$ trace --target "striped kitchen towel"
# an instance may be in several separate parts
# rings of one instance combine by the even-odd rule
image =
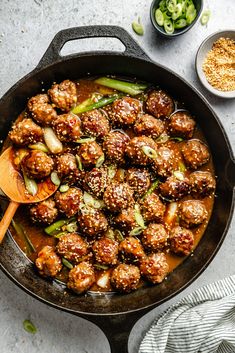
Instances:
[[[155,319],[150,329],[147,333],[140,346],[139,353],[215,353],[235,353],[235,275],[200,288],[176,303]]]

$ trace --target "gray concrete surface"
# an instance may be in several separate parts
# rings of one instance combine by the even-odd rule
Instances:
[[[184,35],[174,40],[167,40],[156,36],[149,19],[150,0],[92,0],[88,1],[82,0],[23,0],[0,0],[0,96],[12,86],[20,78],[34,68],[46,49],[55,33],[64,28],[83,25],[106,24],[120,25],[130,32],[151,58],[178,72],[201,91],[213,106],[224,126],[234,150],[235,144],[235,100],[224,100],[213,97],[201,87],[196,76],[194,65],[195,55],[198,47],[202,40],[210,34],[220,29],[235,29],[235,5],[234,0],[204,0],[204,8],[210,8],[212,15],[207,27],[197,23],[194,28]],[[0,353],[86,353],[109,353],[109,345],[103,333],[94,325],[80,318],[52,309],[30,297],[12,283],[4,274],[0,272]],[[235,235],[235,222],[234,218],[225,241],[216,257],[206,271],[189,287],[170,301],[152,311],[138,321],[131,333],[129,343],[129,353],[136,353],[141,339],[156,315],[183,296],[202,285],[219,279],[234,273]],[[83,41],[65,46],[63,53],[93,49],[114,49],[121,50],[122,46],[115,41],[108,42],[103,40],[93,41]],[[131,30],[131,24],[140,15],[145,29],[144,37],[139,37]],[[22,321],[29,317],[38,329],[37,335],[31,335],[23,330]]]

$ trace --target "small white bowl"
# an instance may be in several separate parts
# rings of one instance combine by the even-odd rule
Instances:
[[[195,67],[196,65],[196,71],[198,75],[199,79],[204,87],[206,87],[210,92],[219,97],[226,98],[235,98],[235,90],[231,91],[221,91],[216,89],[212,86],[211,86],[207,80],[202,68],[203,63],[207,54],[212,48],[213,43],[221,37],[228,38],[235,40],[235,30],[224,30],[212,34],[203,41],[198,50],[196,56]]]

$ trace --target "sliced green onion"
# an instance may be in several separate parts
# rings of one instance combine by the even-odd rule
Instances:
[[[36,195],[38,190],[38,186],[35,180],[28,177],[22,168],[23,179],[24,178],[25,187],[29,194],[33,196],[35,196]]]
[[[115,165],[109,165],[108,168],[108,176],[111,180],[112,179],[115,177],[117,169],[117,166]]]
[[[27,253],[31,254],[35,252],[36,252],[36,250],[33,244],[27,234],[23,227],[13,219],[12,219],[11,223],[17,234],[23,241],[25,244],[26,249]]]
[[[52,182],[53,182],[54,185],[59,186],[60,184],[60,180],[56,171],[54,171],[52,172],[50,177]]]
[[[124,237],[121,231],[117,229],[114,230],[114,231],[116,239],[120,242],[125,239],[124,238]]]
[[[71,270],[73,267],[73,266],[67,259],[63,258],[62,257],[62,262],[64,266]]]
[[[76,159],[78,167],[79,170],[82,171],[83,171],[83,167],[80,156],[76,154]]]
[[[37,331],[37,329],[33,323],[29,320],[24,320],[23,323],[24,330],[28,332],[28,333],[35,334]]]
[[[156,159],[158,155],[156,151],[152,148],[148,146],[144,146],[143,145],[142,150],[146,156],[147,156],[152,159]]]
[[[92,142],[96,140],[96,138],[94,137],[86,137],[88,138],[83,138],[76,140],[76,143],[83,144],[83,143]]]
[[[175,7],[174,11],[172,13],[172,19],[175,21],[176,20],[181,16],[182,12],[182,6],[179,2]]]
[[[138,19],[138,22],[132,22],[132,28],[137,35],[142,35],[144,34],[144,30],[143,26],[140,21],[140,16]]]
[[[84,202],[87,206],[94,207],[94,199],[92,195],[85,191],[83,195],[83,198]]]
[[[166,4],[166,0],[161,0],[159,4],[159,7],[162,12],[166,11],[167,9]]]
[[[178,180],[183,181],[184,179],[184,174],[180,171],[174,171],[173,174]]]
[[[194,20],[196,18],[197,12],[195,8],[194,4],[191,4],[187,7],[186,12],[186,21],[189,26]]]
[[[64,184],[60,186],[59,191],[62,193],[67,192],[69,189],[69,185],[65,184]]]
[[[105,237],[106,237],[113,240],[115,239],[114,235],[114,231],[113,230],[109,228],[105,233]]]
[[[170,140],[174,140],[178,142],[180,142],[184,141],[184,139],[180,137],[171,137]]]
[[[187,168],[186,168],[185,164],[181,161],[181,163],[180,161],[178,167],[179,165],[179,171],[183,173],[185,172]]]
[[[172,13],[173,13],[177,4],[177,0],[167,0],[166,3],[167,10]]]
[[[94,268],[95,267],[100,270],[106,270],[110,267],[108,265],[96,264],[94,264]]]
[[[54,238],[59,238],[63,236],[64,235],[68,234],[68,232],[64,231],[57,233],[54,235],[53,234]]]
[[[201,19],[200,17],[200,21],[202,25],[206,25],[208,22],[210,18],[211,14],[210,10],[205,10],[202,14]]]
[[[119,80],[106,77],[102,77],[98,79],[94,82],[104,86],[115,89],[122,92],[132,95],[136,95],[141,93],[147,88],[147,84],[141,84],[124,81]]]
[[[131,231],[129,234],[129,235],[134,236],[141,234],[146,227],[142,228],[144,227],[137,227],[132,230]]]
[[[142,214],[141,216],[140,208],[138,204],[135,204],[134,211],[134,215],[136,222],[139,226],[143,228],[145,227],[145,223]]]
[[[172,34],[174,31],[174,27],[173,22],[169,19],[165,19],[164,22],[164,29],[167,34]]]
[[[76,232],[78,229],[77,223],[76,222],[72,222],[68,224],[65,226],[61,228],[64,230],[66,230],[70,233]]]
[[[96,162],[96,165],[94,165],[98,168],[104,163],[105,159],[105,155],[103,154],[104,155],[100,156]]]
[[[164,143],[168,141],[169,140],[169,136],[165,133],[163,133],[154,141],[157,143]]]
[[[47,146],[51,153],[56,154],[61,153],[63,150],[63,146],[61,142],[56,135],[51,127],[45,127],[44,130],[44,139]]]
[[[44,151],[42,152],[48,153],[49,151],[49,150],[45,144],[41,142],[37,142],[39,143],[32,144],[28,146],[30,149]]]
[[[177,19],[179,20],[175,21],[174,25],[175,29],[180,29],[186,27],[187,25],[186,19],[180,18],[182,19]]]
[[[75,217],[73,217],[69,219],[65,219],[59,220],[50,225],[44,229],[45,233],[49,235],[54,235],[54,233],[60,231],[63,226],[71,222],[76,220]]]
[[[100,108],[109,104],[110,104],[121,97],[122,97],[122,95],[116,94],[114,95],[102,98],[96,102],[89,105],[85,107],[80,105],[79,105],[72,109],[72,113],[76,114],[80,114],[85,112]]]
[[[102,98],[102,94],[101,96],[100,93],[93,93],[92,96],[87,99],[79,104],[80,105],[76,107],[80,109],[76,109],[79,110],[80,110],[80,112],[78,111],[77,114],[80,113],[81,111],[81,113],[86,111],[86,108],[97,102],[98,100]],[[74,114],[74,112],[75,107],[72,111]]]
[[[163,26],[164,21],[164,17],[162,12],[159,7],[155,12],[155,19],[156,21],[159,26]]]
[[[153,192],[158,186],[160,182],[158,178],[157,180],[154,181],[148,190],[144,195],[142,198],[143,201],[147,196],[148,196],[152,194]]]

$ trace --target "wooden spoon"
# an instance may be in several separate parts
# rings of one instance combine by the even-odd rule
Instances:
[[[25,187],[23,179],[21,175],[14,166],[14,151],[11,146],[4,151],[0,157],[0,188],[6,195],[11,201],[0,223],[0,245],[2,241],[6,232],[17,209],[21,203],[33,203],[45,200],[49,197],[55,192],[58,187],[51,182],[50,176],[42,182],[38,183],[38,189],[37,194],[33,196],[28,193]]]

